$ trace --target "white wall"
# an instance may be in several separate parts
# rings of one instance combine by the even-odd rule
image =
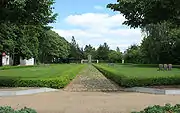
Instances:
[[[7,54],[6,56],[3,56],[2,59],[2,64],[5,65],[9,65],[10,63],[10,58]]]
[[[34,65],[34,58],[28,59],[29,60],[24,59],[24,61],[21,57],[20,59],[20,65],[26,65],[26,66],[30,65]]]
[[[26,60],[26,65],[34,65],[34,58],[30,58],[32,59]]]

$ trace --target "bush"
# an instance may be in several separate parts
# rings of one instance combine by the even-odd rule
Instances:
[[[39,65],[34,65],[32,66],[4,66],[0,67],[0,70],[6,70],[11,69],[24,68],[35,67]]]
[[[139,77],[131,76],[129,77],[124,75],[120,73],[109,69],[99,65],[94,65],[95,67],[109,79],[110,79],[115,82],[119,85],[123,87],[140,87],[147,86],[164,85],[179,85],[180,83],[180,76],[177,75],[173,76],[167,76],[151,77]]]
[[[165,106],[161,106],[157,105],[151,106],[153,107],[150,106],[146,108],[142,111],[138,112],[131,112],[134,113],[180,113],[180,105],[178,104],[174,106],[169,105],[171,104],[166,104]]]
[[[23,79],[15,77],[14,78],[12,77],[1,77],[0,75],[0,86],[3,87],[43,87],[54,88],[58,89],[63,88],[70,83],[70,82],[73,78],[75,76],[68,77],[70,76],[64,76],[55,78],[39,79]]]
[[[25,108],[19,110],[15,110],[12,108],[8,106],[3,106],[5,107],[0,107],[0,113],[37,113],[34,109],[28,108],[25,107]]]

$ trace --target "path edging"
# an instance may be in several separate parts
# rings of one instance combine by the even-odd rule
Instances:
[[[145,93],[156,94],[171,95],[180,95],[180,90],[176,89],[178,90],[174,89],[168,90],[170,89],[166,90],[168,89],[162,89],[152,88],[138,87],[133,87],[131,88],[125,88],[124,91],[129,92],[134,92]]]
[[[0,91],[0,97],[15,96],[26,95],[35,94],[47,92],[51,92],[58,91],[58,89],[46,88],[41,88],[37,89],[30,89],[26,90],[12,91]]]

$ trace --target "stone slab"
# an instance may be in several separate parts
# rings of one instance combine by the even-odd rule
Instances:
[[[151,88],[137,87],[133,87],[131,88],[125,88],[124,91],[129,92],[134,92],[145,93],[156,94],[171,95],[180,95],[180,90],[176,89],[175,91],[175,89],[171,90],[163,89]]]
[[[35,94],[40,93],[47,92],[58,91],[58,89],[44,88],[41,88],[37,89],[30,89],[26,90],[12,91],[0,91],[0,97],[14,96],[25,95]]]

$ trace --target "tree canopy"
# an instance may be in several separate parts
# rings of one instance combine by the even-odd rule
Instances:
[[[126,19],[127,20],[123,23],[126,25],[133,27],[144,27],[149,24],[156,24],[164,21],[168,21],[174,24],[179,26],[180,24],[180,1],[178,0],[117,0],[117,3],[111,3],[106,6],[114,11],[117,11],[121,13]]]

